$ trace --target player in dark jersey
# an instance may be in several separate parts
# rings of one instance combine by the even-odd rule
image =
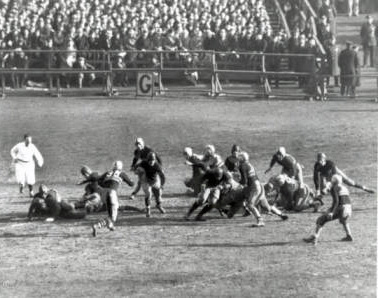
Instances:
[[[154,150],[149,147],[145,145],[144,140],[141,138],[137,138],[135,142],[136,149],[135,149],[134,153],[134,157],[132,162],[131,169],[133,171],[135,171],[138,166],[138,163],[147,160],[148,155],[151,153],[155,153],[157,161],[160,165],[162,165],[162,161],[160,157],[154,151]],[[137,185],[135,189],[130,196],[130,199],[134,199],[136,194],[138,193],[141,187],[141,183],[138,179]]]
[[[184,181],[185,186],[189,188],[193,189],[193,195],[196,196],[200,193],[201,189],[201,186],[202,178],[205,172],[204,165],[202,162],[202,156],[200,156],[196,154],[194,154],[192,148],[188,147],[186,147],[183,152],[185,159],[185,164],[192,167],[192,177],[188,178],[187,177]]]
[[[126,182],[131,188],[134,184],[123,170],[123,162],[119,161],[114,162],[112,170],[105,173],[99,177],[99,183],[103,188],[105,192],[106,203],[108,214],[108,218],[100,220],[100,221],[92,226],[92,233],[94,237],[97,236],[97,230],[103,227],[107,227],[109,230],[114,231],[114,224],[117,219],[119,204],[117,191],[122,182]]]
[[[74,204],[67,201],[61,198],[57,191],[53,189],[48,189],[46,185],[41,184],[39,188],[39,192],[34,195],[32,202],[29,209],[28,216],[29,220],[30,220],[36,217],[42,217],[46,218],[50,221],[53,221],[58,218],[71,219],[81,219],[85,217],[86,213],[82,212],[76,210]]]
[[[146,213],[146,217],[150,217],[150,208],[152,195],[155,197],[156,207],[163,215],[165,212],[164,208],[161,205],[162,193],[163,187],[165,183],[165,175],[163,171],[161,166],[158,161],[155,153],[151,152],[148,156],[146,160],[138,164],[136,171],[138,174],[141,187],[145,194]]]
[[[303,185],[303,179],[302,166],[298,163],[294,157],[286,153],[286,149],[283,147],[279,147],[278,151],[274,154],[271,160],[269,168],[265,171],[265,175],[266,174],[271,171],[271,170],[276,163],[277,163],[282,166],[282,173],[292,178],[295,178],[300,183],[300,187],[304,186]]]
[[[213,169],[208,169],[202,178],[201,188],[202,188],[197,200],[196,200],[188,211],[184,218],[188,220],[193,212],[198,208],[206,204],[208,205],[197,215],[196,220],[202,220],[202,215],[210,211],[213,206],[217,200],[220,196],[221,188],[219,187],[223,182],[227,182],[232,176],[221,168],[215,168]]]
[[[98,172],[94,172],[87,166],[83,166],[81,169],[81,173],[85,179],[79,182],[77,185],[81,185],[86,184],[82,198],[75,203],[75,208],[84,208],[88,213],[95,212],[106,211],[106,201],[105,192],[103,188],[98,184],[100,176]]]
[[[343,241],[353,241],[351,234],[350,226],[348,221],[352,214],[352,207],[348,189],[343,183],[343,176],[336,174],[332,176],[331,182],[331,186],[330,191],[332,196],[333,202],[331,208],[317,219],[315,233],[308,238],[302,239],[306,242],[310,243],[317,244],[321,231],[323,227],[327,222],[338,219],[343,226],[346,233],[346,237],[341,239]]]
[[[310,208],[314,208],[314,212],[317,212],[319,208],[322,204],[321,200],[317,198],[314,199],[314,195],[312,191],[308,185],[304,184],[304,187],[300,188],[299,186],[299,182],[292,178],[291,178],[284,174],[280,174],[270,178],[268,183],[264,187],[267,194],[271,193],[276,190],[277,195],[274,201],[277,206],[281,206],[286,210],[299,212]]]
[[[137,168],[137,164],[142,161],[147,160],[148,155],[153,152],[155,153],[157,161],[161,166],[162,164],[162,162],[160,158],[153,149],[145,145],[144,140],[141,138],[137,138],[135,142],[136,149],[135,149],[134,153],[134,157],[132,162],[131,169],[134,170]]]
[[[252,226],[259,227],[265,226],[258,208],[259,206],[274,214],[278,216],[283,220],[287,220],[288,216],[284,214],[274,206],[270,206],[265,196],[264,188],[260,182],[254,168],[249,161],[249,156],[245,151],[240,154],[240,160],[241,184],[243,185],[247,200],[246,201],[245,208],[254,215],[257,220],[257,224]]]
[[[226,168],[231,172],[234,180],[236,181],[240,181],[240,173],[239,168],[240,164],[239,155],[241,151],[240,147],[238,145],[234,144],[232,147],[231,151],[231,155],[226,158],[225,163]]]
[[[340,175],[343,179],[343,183],[356,188],[361,189],[369,193],[374,193],[374,190],[370,189],[365,186],[355,182],[355,181],[350,178],[337,167],[333,161],[327,159],[326,155],[323,153],[317,153],[317,160],[314,166],[314,170],[313,177],[314,182],[317,196],[324,195],[328,193],[330,189],[330,182],[332,177],[336,174]]]

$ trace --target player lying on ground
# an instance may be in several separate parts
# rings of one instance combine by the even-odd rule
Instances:
[[[271,170],[275,164],[276,163],[277,163],[282,166],[282,173],[287,175],[288,177],[296,179],[299,183],[301,188],[302,186],[303,188],[303,175],[302,166],[298,163],[294,157],[286,153],[286,149],[283,147],[279,147],[278,151],[274,154],[271,160],[269,168],[265,171],[265,175],[266,174],[271,171]]]
[[[274,206],[270,206],[265,196],[264,188],[260,182],[258,177],[254,168],[249,161],[249,156],[245,151],[240,154],[240,163],[241,183],[244,187],[244,191],[246,192],[246,202],[245,207],[248,211],[254,215],[257,220],[255,227],[263,227],[264,223],[258,208],[264,208],[267,212],[272,213],[280,217],[284,220],[288,220],[288,216],[284,214]]]
[[[352,208],[351,201],[347,187],[343,183],[343,176],[336,174],[332,176],[331,182],[331,186],[330,190],[333,200],[331,208],[317,219],[315,233],[308,238],[302,239],[306,242],[310,243],[317,244],[321,231],[323,227],[327,222],[338,219],[343,226],[346,233],[346,237],[341,239],[343,241],[353,241],[351,234],[350,226],[348,221],[352,214]]]
[[[100,183],[99,184],[104,190],[104,195],[106,199],[106,205],[108,213],[108,217],[101,220],[97,223],[92,226],[92,233],[94,237],[97,235],[97,230],[103,227],[107,227],[109,230],[114,231],[114,224],[117,219],[119,204],[117,190],[118,192],[119,187],[123,181],[127,183],[131,188],[134,184],[123,170],[123,162],[119,161],[114,162],[112,170],[109,171],[100,176],[99,179]]]
[[[132,162],[131,169],[133,171],[135,171],[138,166],[138,162],[139,163],[143,161],[146,161],[149,154],[151,153],[155,153],[157,161],[160,165],[162,165],[162,161],[160,157],[156,153],[154,150],[149,147],[145,145],[144,140],[141,138],[136,138],[135,145],[136,148],[134,152],[134,157]],[[130,199],[134,199],[136,194],[137,194],[141,187],[139,180],[138,181],[137,186],[130,196]]]
[[[58,218],[71,219],[81,219],[85,217],[86,213],[83,211],[77,211],[73,203],[71,203],[66,200],[62,199],[56,190],[52,189],[48,189],[46,185],[41,184],[39,188],[39,192],[35,194],[32,201],[29,210],[28,215],[29,221],[36,217],[41,218],[45,218],[49,220],[49,221],[53,221]]]
[[[361,189],[369,193],[374,193],[374,190],[367,187],[356,182],[350,178],[344,173],[339,169],[333,161],[327,159],[326,155],[323,153],[317,153],[317,160],[314,166],[314,170],[313,177],[314,182],[317,196],[327,194],[330,190],[331,184],[330,182],[332,177],[336,174],[341,176],[343,180],[343,183],[356,188]]]
[[[135,191],[139,191],[138,187],[143,189],[145,196],[146,213],[146,217],[150,217],[151,212],[150,209],[152,195],[155,197],[156,207],[163,215],[165,212],[164,208],[161,205],[162,193],[163,187],[165,183],[165,175],[160,165],[157,160],[157,157],[155,153],[151,152],[148,156],[146,160],[139,163],[137,168],[135,171],[138,176],[138,185]]]
[[[190,178],[186,178],[184,181],[185,186],[193,190],[193,195],[196,196],[200,193],[201,189],[201,186],[202,178],[205,172],[203,164],[202,165],[203,156],[195,154],[193,152],[192,148],[188,147],[186,147],[183,152],[185,159],[185,164],[192,167],[192,177]]]
[[[314,195],[310,187],[306,184],[301,188],[299,187],[299,183],[296,179],[291,178],[284,174],[280,174],[270,178],[268,183],[264,187],[266,193],[268,194],[276,192],[276,196],[274,200],[274,204],[278,206],[283,208],[288,211],[294,211],[299,212],[310,208],[314,208],[314,212],[317,212],[320,206],[324,203],[318,198],[314,199]]]

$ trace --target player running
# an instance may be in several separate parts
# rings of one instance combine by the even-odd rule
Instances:
[[[122,182],[126,182],[130,187],[134,186],[134,182],[132,182],[128,176],[123,170],[123,164],[121,160],[114,162],[112,170],[109,171],[100,176],[99,183],[103,188],[105,192],[106,203],[108,214],[109,216],[105,219],[100,220],[100,221],[92,226],[92,233],[95,238],[97,235],[97,231],[103,227],[107,227],[111,231],[115,230],[114,224],[117,219],[119,204],[117,191]]]
[[[159,156],[158,156],[154,150],[147,146],[145,144],[144,140],[141,138],[136,138],[135,145],[136,148],[134,152],[134,157],[132,162],[131,169],[133,171],[135,171],[138,166],[138,163],[147,160],[148,155],[151,153],[155,153],[157,161],[160,165],[162,165],[162,161]],[[130,199],[134,199],[136,194],[137,194],[141,187],[140,181],[138,179],[137,186],[130,196]]]
[[[291,178],[295,178],[299,183],[301,188],[302,186],[303,188],[303,179],[302,166],[298,163],[294,157],[289,154],[287,154],[286,149],[283,147],[279,147],[278,151],[274,154],[271,160],[269,168],[265,171],[265,175],[266,174],[271,171],[271,170],[276,163],[277,163],[282,166],[282,173],[287,175],[287,176]]]
[[[317,219],[315,233],[308,238],[304,238],[303,240],[308,243],[312,243],[315,245],[317,244],[321,231],[323,227],[327,222],[338,219],[343,226],[346,233],[346,237],[341,239],[343,241],[353,241],[351,234],[350,226],[348,221],[352,214],[352,208],[351,201],[347,187],[343,183],[343,176],[336,174],[332,176],[331,182],[331,186],[330,190],[333,200],[331,208]]]
[[[136,173],[138,174],[139,182],[138,186],[142,188],[145,194],[146,217],[150,217],[151,213],[150,208],[152,195],[155,197],[156,207],[163,215],[165,212],[164,208],[161,205],[162,193],[163,187],[165,183],[166,178],[161,166],[158,161],[156,154],[152,152],[148,155],[147,160],[141,162],[136,169]],[[134,192],[139,190],[137,188]]]
[[[333,176],[333,175],[337,174],[341,176],[343,180],[343,183],[356,188],[361,189],[369,193],[375,193],[375,191],[365,186],[358,183],[351,179],[337,167],[333,161],[327,159],[325,153],[317,153],[317,160],[314,166],[314,170],[313,177],[314,182],[317,196],[323,195],[327,194],[330,190],[331,183],[330,182]]]
[[[192,148],[189,147],[185,147],[183,152],[185,159],[185,164],[192,167],[192,177],[190,178],[186,178],[184,181],[185,186],[193,190],[193,195],[196,196],[200,193],[201,189],[201,186],[202,178],[205,172],[204,167],[202,163],[203,156],[195,154],[193,152]]]
[[[257,224],[252,225],[255,227],[261,227],[265,226],[264,222],[258,209],[259,206],[274,214],[278,216],[283,220],[287,220],[288,216],[284,214],[274,206],[270,206],[266,199],[265,194],[264,188],[260,182],[254,168],[249,161],[249,156],[245,151],[240,154],[240,164],[241,180],[240,182],[244,187],[245,194],[247,199],[246,200],[245,208],[254,215],[257,220]]]
[[[42,217],[46,218],[46,220],[51,222],[58,218],[71,219],[81,219],[85,217],[86,213],[82,212],[76,210],[74,204],[62,199],[58,192],[54,189],[48,189],[46,185],[41,184],[39,188],[39,192],[35,194],[30,206],[27,218],[28,216],[29,220],[31,220],[36,217]]]

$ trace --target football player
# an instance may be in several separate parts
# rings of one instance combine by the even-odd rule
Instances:
[[[130,187],[134,186],[134,183],[123,170],[123,165],[122,161],[117,161],[113,163],[113,168],[99,177],[99,184],[103,187],[105,192],[106,204],[108,213],[108,217],[105,219],[100,220],[100,221],[92,226],[92,234],[95,238],[97,235],[97,231],[103,227],[107,227],[111,231],[115,230],[114,224],[117,219],[119,204],[117,191],[122,182],[126,182]]]
[[[88,213],[95,212],[106,211],[106,198],[104,189],[100,185],[99,187],[99,182],[100,176],[98,172],[94,172],[87,166],[83,166],[81,169],[81,173],[85,179],[76,185],[81,185],[86,184],[84,191],[84,194],[81,200],[75,202],[75,208],[84,208]]]
[[[192,177],[190,178],[186,178],[184,181],[185,186],[194,190],[193,195],[196,196],[200,193],[201,189],[201,184],[202,178],[205,172],[202,162],[203,156],[195,154],[193,152],[192,148],[188,147],[186,147],[183,152],[185,159],[185,164],[192,167]]]
[[[304,238],[303,240],[308,243],[312,243],[316,245],[318,241],[321,231],[323,227],[327,222],[332,221],[338,219],[343,226],[346,233],[346,237],[341,239],[343,241],[353,241],[349,224],[349,220],[352,214],[352,208],[351,201],[347,187],[343,183],[343,176],[336,174],[331,177],[331,186],[330,190],[332,197],[333,202],[331,208],[317,219],[315,233],[308,238]]]
[[[257,224],[253,225],[255,227],[262,227],[265,225],[258,209],[258,207],[261,207],[267,211],[272,213],[278,216],[283,220],[287,220],[288,216],[284,214],[274,206],[270,206],[265,196],[264,188],[260,182],[258,177],[254,168],[249,161],[249,156],[245,151],[240,154],[240,165],[241,181],[240,183],[244,186],[244,190],[246,195],[246,202],[245,207],[248,211],[254,215],[257,220]]]
[[[294,157],[289,154],[287,154],[286,149],[283,147],[279,147],[278,151],[274,154],[271,160],[269,168],[265,171],[265,175],[266,174],[271,171],[271,170],[276,163],[277,163],[282,166],[282,173],[287,175],[287,176],[291,178],[295,178],[300,183],[300,187],[303,187],[303,179],[302,166],[296,161]]]
[[[292,178],[291,178],[284,174],[281,174],[271,177],[268,183],[264,187],[267,194],[271,193],[276,190],[277,195],[275,201],[276,204],[283,207],[284,209],[289,211],[292,210],[298,212],[311,208],[314,208],[314,212],[317,212],[320,206],[324,203],[318,198],[314,199],[314,195],[312,191],[305,183],[303,188],[299,188],[299,182]]]
[[[367,187],[356,182],[350,178],[337,167],[333,161],[327,159],[325,153],[317,153],[317,161],[315,162],[314,169],[313,178],[315,186],[317,196],[323,195],[327,194],[330,190],[331,184],[330,182],[333,175],[337,174],[342,177],[344,183],[348,185],[356,188],[361,189],[369,193],[374,193],[375,191]]]
[[[226,158],[225,163],[226,168],[231,172],[234,180],[236,181],[240,181],[240,173],[239,168],[240,164],[239,155],[241,152],[241,150],[239,146],[235,144],[232,147],[231,151],[231,155]]]
[[[137,167],[136,172],[138,175],[141,187],[145,194],[146,217],[150,217],[150,208],[152,195],[155,197],[156,207],[163,215],[165,212],[164,208],[161,205],[162,193],[163,187],[165,183],[165,175],[155,153],[152,152],[148,154],[147,160],[141,162]]]
[[[219,198],[222,188],[221,186],[223,182],[227,183],[232,178],[230,174],[226,171],[218,167],[213,169],[208,169],[205,173],[202,179],[201,187],[201,191],[197,199],[188,211],[184,218],[188,220],[193,212],[198,208],[206,204],[203,210],[197,215],[196,220],[202,220],[202,216],[213,208],[213,206]]]
[[[85,217],[86,213],[82,212],[76,210],[74,204],[62,199],[57,191],[53,189],[48,189],[46,185],[41,184],[39,188],[39,192],[34,195],[32,202],[29,209],[28,215],[29,221],[36,217],[47,217],[47,221],[53,221],[58,218],[71,219],[81,219]]]

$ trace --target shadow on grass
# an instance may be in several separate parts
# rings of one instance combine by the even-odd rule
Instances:
[[[251,247],[261,247],[282,246],[287,246],[298,245],[298,244],[302,245],[306,245],[307,244],[302,241],[285,241],[287,242],[279,241],[274,241],[276,242],[260,243],[205,243],[191,244],[165,245],[163,246],[172,247],[185,246],[189,248],[207,247],[208,248],[232,248]]]
[[[63,233],[41,233],[37,234],[37,233],[18,234],[7,232],[2,233],[4,234],[0,234],[0,239],[3,238],[37,238],[41,237],[46,238],[83,238],[83,235],[81,234],[75,234],[69,233],[71,234]]]
[[[365,112],[370,112],[375,113],[373,112],[378,112],[378,109],[331,109],[328,111],[333,112],[339,112],[348,113]]]

